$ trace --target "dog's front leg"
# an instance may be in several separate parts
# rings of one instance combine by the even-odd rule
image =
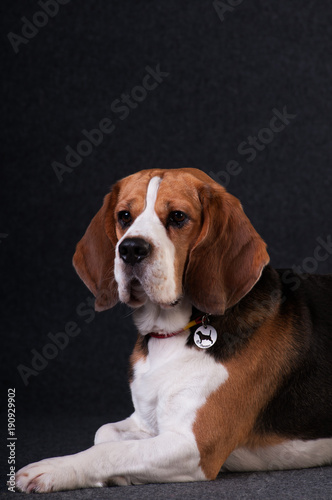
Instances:
[[[206,479],[199,465],[200,457],[194,437],[191,433],[183,434],[169,431],[154,437],[146,439],[115,442],[100,443],[85,451],[72,455],[43,460],[25,467],[17,473],[17,488],[25,492],[46,492],[73,489],[104,486],[113,483],[122,485],[155,482],[192,481]]]
[[[134,412],[130,417],[122,421],[106,424],[99,428],[95,435],[94,444],[98,444],[106,442],[127,440],[142,439],[148,438],[153,436],[153,433],[148,430],[143,424]]]

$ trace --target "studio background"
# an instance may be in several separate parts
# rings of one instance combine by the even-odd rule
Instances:
[[[331,233],[332,131],[332,45],[331,41],[332,7],[331,2],[245,0],[238,2],[225,1],[226,9],[209,1],[111,1],[91,0],[62,2],[54,16],[49,15],[47,23],[23,42],[14,43],[10,32],[21,36],[25,18],[31,22],[36,12],[43,10],[37,1],[2,0],[2,71],[4,94],[2,141],[2,161],[0,247],[2,298],[1,303],[3,412],[6,416],[7,388],[15,387],[18,422],[23,422],[28,416],[93,415],[102,423],[127,417],[132,409],[127,378],[128,358],[137,336],[127,308],[119,305],[110,311],[93,315],[87,302],[91,295],[74,271],[71,262],[75,247],[112,184],[120,178],[146,168],[196,167],[219,179],[242,203],[255,228],[267,242],[272,265],[276,267],[309,266],[320,238],[326,242]],[[51,343],[49,333],[63,332],[73,321],[81,331],[46,365],[24,383],[17,366],[32,367],[33,352],[41,353],[46,344]],[[112,121],[113,131],[106,133],[77,166],[58,177],[53,163],[66,165],[67,146],[76,151],[79,143],[106,118]],[[291,115],[281,131],[269,133],[271,119],[279,113]],[[127,113],[114,110],[123,93],[137,96]],[[144,91],[136,89],[150,72],[158,73],[155,89]],[[265,141],[250,155],[243,152],[249,136],[259,136]],[[318,273],[332,272],[332,255],[315,266]],[[43,16],[36,16],[37,22],[43,24]]]

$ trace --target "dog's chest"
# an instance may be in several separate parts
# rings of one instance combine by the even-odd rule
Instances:
[[[134,366],[134,376],[131,388],[133,401],[137,415],[152,433],[156,435],[165,430],[180,426],[186,426],[190,429],[194,421],[196,412],[205,402],[207,397],[228,379],[228,372],[222,364],[217,363],[203,350],[186,347],[186,335],[180,335],[173,338],[163,339],[157,339],[151,338],[148,345],[149,353],[146,358],[141,358]]]

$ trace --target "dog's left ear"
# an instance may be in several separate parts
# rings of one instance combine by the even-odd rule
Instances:
[[[224,314],[225,310],[233,306],[251,290],[260,277],[264,266],[268,264],[269,258],[265,243],[255,230],[246,216],[238,199],[227,192],[223,187],[212,181],[211,185],[206,184],[200,188],[199,195],[203,210],[203,220],[201,232],[189,255],[189,260],[185,276],[184,284],[186,292],[194,306],[201,311],[218,315]]]
[[[117,241],[115,226],[114,211],[117,200],[120,185],[116,184],[108,195],[104,199],[102,207],[93,218],[84,235],[77,245],[73,260],[73,264],[77,273],[96,298],[95,303],[95,311],[102,311],[112,307],[119,301],[118,296],[117,285],[114,276],[114,268],[115,248]]]

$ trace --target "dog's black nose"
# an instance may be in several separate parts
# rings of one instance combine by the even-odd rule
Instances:
[[[141,238],[135,237],[131,238],[127,238],[123,240],[119,246],[119,253],[124,262],[129,263],[127,264],[133,265],[140,262],[144,259],[149,255],[151,250],[151,246],[148,242]]]

